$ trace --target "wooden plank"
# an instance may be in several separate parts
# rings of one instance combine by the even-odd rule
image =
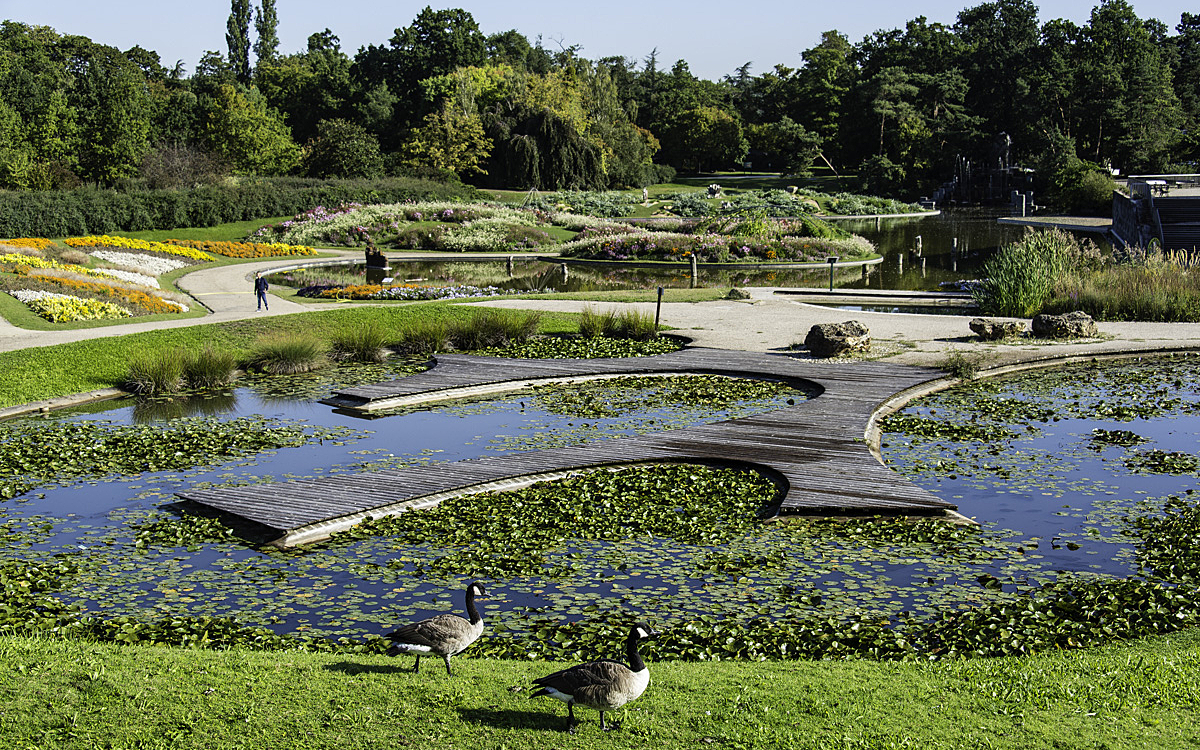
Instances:
[[[641,358],[586,360],[518,360],[442,354],[432,370],[402,379],[344,389],[334,394],[329,403],[362,405],[406,395],[447,394],[455,389],[541,379],[626,374],[706,373],[802,382],[819,389],[820,395],[768,413],[651,434],[538,451],[494,455],[454,462],[330,476],[274,484],[186,491],[179,496],[224,510],[276,529],[288,530],[417,498],[495,482],[583,467],[662,461],[690,461],[763,467],[788,481],[788,491],[780,506],[788,512],[927,512],[956,508],[879,464],[862,441],[867,422],[880,403],[897,392],[939,376],[940,371],[883,363],[831,363],[800,360],[785,356],[693,348],[672,354]]]

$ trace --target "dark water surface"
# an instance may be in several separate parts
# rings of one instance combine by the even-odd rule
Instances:
[[[701,613],[725,616],[816,614],[842,618],[944,610],[1012,596],[1065,574],[1126,577],[1137,571],[1129,538],[1123,534],[1123,521],[1134,512],[1155,512],[1163,497],[1197,488],[1196,473],[1166,474],[1136,470],[1137,458],[1154,449],[1196,454],[1200,439],[1200,360],[1178,358],[1045,372],[938,394],[913,405],[904,413],[940,423],[1008,425],[1012,438],[990,441],[933,439],[890,432],[884,438],[887,461],[984,525],[978,542],[949,554],[928,545],[871,544],[813,537],[790,523],[765,523],[741,539],[715,549],[652,538],[613,543],[578,540],[550,553],[549,566],[570,568],[570,576],[489,581],[486,615],[518,632],[538,618],[581,619],[619,610],[668,619]],[[277,388],[242,388],[200,408],[220,420],[250,414],[361,430],[359,437],[285,449],[210,468],[46,487],[0,506],[10,539],[0,557],[45,560],[61,554],[77,561],[83,569],[70,595],[92,612],[156,617],[177,614],[227,615],[287,632],[358,636],[379,632],[405,619],[460,609],[465,579],[428,577],[415,572],[419,561],[434,559],[438,551],[377,538],[326,544],[288,553],[258,551],[238,542],[138,550],[130,527],[174,508],[172,492],[204,483],[251,483],[472,457],[499,450],[519,450],[730,417],[691,408],[624,413],[608,419],[584,419],[545,412],[529,394],[436,408],[365,422],[336,414],[307,398],[282,398]],[[99,419],[121,424],[163,418],[145,407],[115,402],[48,419]],[[782,553],[785,563],[775,567],[748,567],[726,574],[701,569],[700,563],[715,553],[735,559],[769,559]],[[1092,432],[1097,429],[1132,431],[1148,441],[1131,449],[1097,443]],[[1051,410],[1059,419],[1015,419],[1032,408]],[[797,599],[804,592],[821,594],[816,604]],[[781,406],[771,401],[746,406],[751,410]],[[980,583],[989,576],[999,580],[999,588]],[[328,392],[324,380],[309,389]]]

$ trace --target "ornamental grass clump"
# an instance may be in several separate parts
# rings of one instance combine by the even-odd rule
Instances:
[[[584,338],[613,337],[617,327],[616,311],[608,310],[601,312],[589,306],[582,311],[579,323],[579,332]]]
[[[216,388],[226,385],[233,380],[236,364],[234,356],[228,351],[216,349],[209,344],[201,349],[183,356],[183,377],[188,386],[199,389]]]
[[[446,349],[449,342],[449,334],[446,324],[441,320],[423,319],[409,322],[399,330],[397,348],[404,353],[414,355],[428,355],[435,354]]]
[[[367,321],[335,335],[331,343],[331,354],[336,360],[366,363],[378,363],[386,360],[389,337],[383,327],[373,321]]]
[[[491,309],[487,309],[474,315],[469,319],[452,322],[449,326],[448,336],[450,341],[456,349],[463,351],[522,344],[528,341],[539,329],[541,314],[536,312],[525,312]]]
[[[262,338],[256,341],[247,362],[247,368],[271,374],[295,374],[313,371],[328,364],[324,343],[313,335],[301,334],[278,334]]]
[[[178,392],[184,385],[185,353],[179,349],[166,350],[142,350],[130,357],[126,376],[122,387],[126,390],[139,395],[158,395]]]
[[[641,341],[645,341],[658,336],[654,316],[646,312],[630,309],[621,312],[617,317],[614,337]]]

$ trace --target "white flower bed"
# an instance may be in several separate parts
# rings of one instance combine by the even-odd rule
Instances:
[[[158,281],[154,277],[132,271],[123,270],[117,269],[106,268],[96,270],[102,273],[127,282],[156,289],[160,288]]]
[[[155,277],[189,265],[188,263],[171,259],[137,253],[122,252],[104,249],[91,252],[91,256],[101,260],[119,265],[150,276]]]
[[[21,289],[7,292],[24,304],[28,304],[31,302],[46,299],[53,299],[57,298],[64,299],[70,299],[74,296],[42,290],[35,290]]]

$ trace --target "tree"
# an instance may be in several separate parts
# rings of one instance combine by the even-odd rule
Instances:
[[[249,59],[251,47],[249,36],[249,28],[251,20],[251,13],[249,0],[231,0],[231,11],[227,21],[226,39],[228,52],[228,60],[237,79],[244,84],[248,84],[251,77],[251,69]]]
[[[228,84],[222,84],[217,88],[204,125],[204,136],[210,149],[239,174],[279,175],[287,173],[301,161],[301,151],[291,139],[290,131],[277,114],[268,108],[263,97],[254,90],[245,94]]]
[[[702,106],[687,110],[678,117],[664,136],[664,157],[668,163],[681,168],[691,168],[698,172],[705,166],[720,168],[741,161],[749,148],[739,122],[726,111],[713,107]]]
[[[322,120],[317,127],[317,136],[308,145],[304,159],[305,172],[309,177],[332,178],[376,177],[383,173],[383,161],[377,139],[358,124],[344,120]]]
[[[818,135],[808,130],[785,115],[777,122],[766,124],[748,126],[747,131],[750,148],[763,154],[770,164],[784,174],[801,175],[808,174],[813,161],[821,151],[821,140]]]
[[[486,58],[486,41],[470,13],[461,9],[434,11],[428,6],[418,14],[410,26],[396,31],[390,42],[391,54],[396,80],[388,84],[403,100],[414,101],[419,92],[419,82],[430,77],[448,74],[458,67],[483,65]]]
[[[491,151],[492,146],[485,134],[481,120],[477,114],[464,112],[451,106],[443,106],[441,110],[427,115],[421,126],[414,130],[402,149],[403,164],[412,167],[427,167],[437,170],[450,170],[460,175],[487,174],[483,166]]]
[[[261,0],[261,6],[256,9],[254,23],[257,36],[254,47],[257,64],[261,66],[264,62],[268,62],[276,58],[279,44],[279,39],[277,34],[278,20],[275,4],[275,0]]]
[[[317,126],[322,120],[349,119],[354,117],[353,101],[362,99],[356,95],[351,74],[351,61],[340,49],[340,40],[327,29],[322,32],[309,35],[307,52],[280,57],[260,64],[255,76],[256,84],[271,107],[281,112],[295,139],[303,143],[317,137]],[[365,121],[359,118],[359,124],[366,127]]]

